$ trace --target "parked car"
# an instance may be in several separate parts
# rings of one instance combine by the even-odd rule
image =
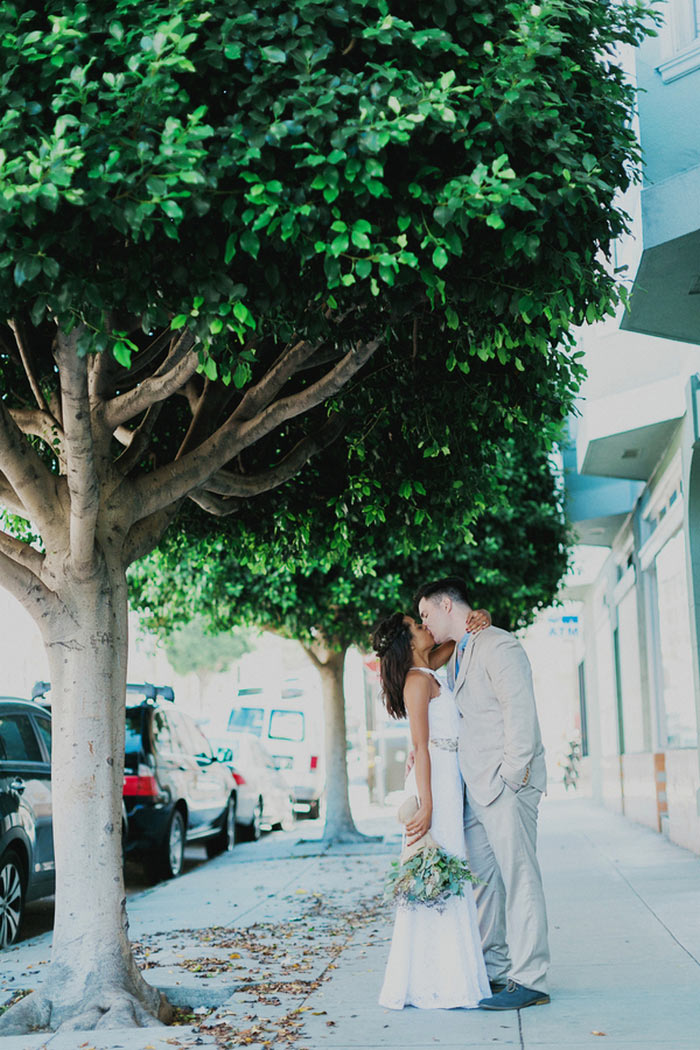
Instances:
[[[243,732],[226,734],[209,739],[219,760],[230,765],[237,787],[237,820],[241,838],[257,840],[263,828],[291,830],[294,823],[293,801],[287,780],[277,769],[274,758],[254,734]]]
[[[10,945],[16,938],[27,902],[55,893],[55,879],[52,816],[51,771],[51,715],[39,704],[13,697],[0,697],[0,949]]]
[[[235,706],[231,710],[228,722],[228,732],[252,732],[270,749],[278,769],[284,773],[293,794],[295,813],[313,818],[319,816],[325,785],[325,767],[323,759],[323,717],[320,697],[310,692],[301,684],[289,682],[277,694],[256,686],[239,688]]]
[[[176,877],[182,871],[185,843],[204,842],[209,857],[233,848],[235,840],[236,810],[236,785],[229,767],[217,760],[207,739],[191,717],[175,707],[172,688],[146,685],[127,685],[124,797],[128,819],[126,854],[140,857],[148,874],[155,879]]]

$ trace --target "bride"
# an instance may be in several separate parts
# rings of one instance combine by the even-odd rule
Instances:
[[[372,641],[380,661],[380,677],[387,710],[393,718],[408,718],[415,761],[406,783],[407,793],[418,796],[419,810],[407,825],[408,845],[420,836],[417,827],[429,827],[432,837],[446,853],[465,860],[466,850],[463,822],[463,786],[458,760],[459,717],[451,690],[433,674],[450,657],[454,643],[449,642],[436,649],[429,630],[402,613],[394,613],[376,628]],[[463,896],[452,896],[438,906],[425,903],[398,903],[390,952],[379,1004],[392,1010],[410,1006],[436,1009],[477,1007],[479,1001],[491,994],[485,968],[472,889],[467,882]],[[486,614],[479,610],[472,613],[473,621],[466,626],[474,630]]]

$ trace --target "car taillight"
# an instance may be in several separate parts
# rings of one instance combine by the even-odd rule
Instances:
[[[123,795],[128,796],[155,797],[161,794],[158,782],[148,766],[139,766],[136,774],[124,774]]]
[[[233,771],[233,775],[234,779],[237,785],[240,786],[245,785],[246,782],[244,776],[238,772]]]
[[[318,768],[318,756],[312,754],[310,761],[310,770],[313,771]]]

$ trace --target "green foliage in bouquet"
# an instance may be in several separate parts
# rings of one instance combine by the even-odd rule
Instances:
[[[475,883],[479,881],[471,872],[465,861],[438,848],[421,849],[404,862],[393,861],[385,879],[384,900],[402,904],[410,904],[417,903],[431,905],[443,904],[450,896],[462,896],[466,882]]]

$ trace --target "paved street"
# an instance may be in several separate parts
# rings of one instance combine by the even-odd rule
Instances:
[[[391,911],[377,900],[383,874],[399,843],[392,810],[374,808],[359,824],[365,832],[386,835],[385,841],[319,853],[318,842],[299,838],[320,831],[317,824],[300,824],[295,831],[237,847],[233,854],[195,868],[180,879],[133,895],[129,904],[131,932],[148,979],[162,987],[181,1009],[178,1027],[4,1038],[0,1050],[79,1050],[163,1050],[167,1047],[214,1046],[288,1047],[292,1050],[360,1050],[377,1047],[477,1050],[503,1046],[523,1050],[600,1047],[609,1050],[700,1050],[700,858],[581,799],[546,800],[542,808],[541,854],[549,906],[552,949],[552,1004],[512,1014],[493,1014],[477,1011],[386,1011],[376,1004],[391,932]],[[5,1000],[18,989],[37,987],[49,956],[50,934],[43,934],[4,953],[0,997]]]

